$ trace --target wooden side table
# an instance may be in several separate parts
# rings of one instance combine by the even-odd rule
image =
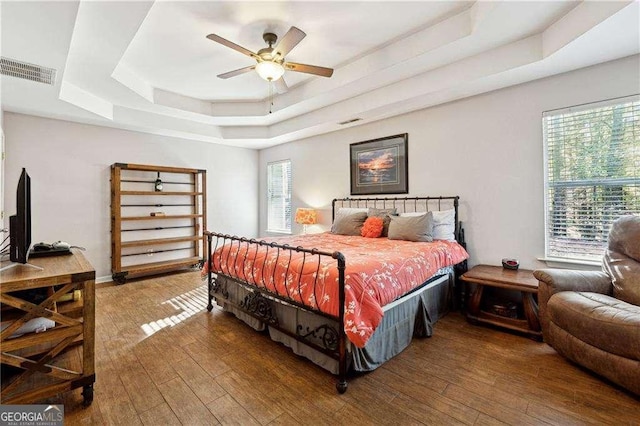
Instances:
[[[3,321],[9,325],[0,333],[0,357],[2,365],[20,371],[12,376],[3,375],[0,402],[4,404],[29,404],[82,386],[85,406],[92,403],[95,378],[94,349],[95,315],[95,270],[79,251],[72,250],[74,254],[30,259],[31,263],[44,269],[39,271],[21,265],[0,273],[0,297]],[[30,320],[46,318],[55,322],[55,327],[39,332],[30,332],[16,336],[18,330]],[[73,294],[77,289],[79,293],[78,300],[67,300],[66,295]],[[46,295],[44,300],[34,298],[33,291]]]
[[[490,324],[524,333],[540,341],[542,336],[538,313],[538,305],[534,297],[538,292],[538,283],[531,270],[509,270],[500,266],[478,265],[462,275],[461,279],[467,283],[474,283],[476,286],[468,301],[466,316],[469,321]],[[482,301],[485,287],[501,288],[521,292],[524,318],[513,318],[496,314],[482,309]]]

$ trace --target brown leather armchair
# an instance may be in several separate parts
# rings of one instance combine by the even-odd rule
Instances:
[[[586,271],[551,269],[534,270],[534,275],[539,281],[539,314],[544,340],[563,356],[640,395],[640,216],[624,216],[613,223],[608,240],[608,247],[603,260],[603,271]]]

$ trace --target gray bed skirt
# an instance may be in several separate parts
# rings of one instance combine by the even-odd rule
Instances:
[[[413,337],[430,337],[433,333],[433,325],[448,312],[451,304],[454,274],[452,268],[444,268],[424,285],[417,290],[399,299],[384,307],[384,315],[380,324],[363,349],[349,343],[347,347],[349,363],[349,369],[362,372],[373,370],[405,349],[410,343]],[[268,330],[271,339],[292,348],[293,352],[310,360],[316,364],[334,374],[338,374],[338,361],[235,307],[230,302],[239,305],[251,292],[251,287],[221,275],[215,278],[226,298],[215,298],[217,304],[256,330],[261,331]],[[271,307],[280,327],[295,335],[306,335],[321,347],[337,335],[338,322],[318,314],[272,299]]]

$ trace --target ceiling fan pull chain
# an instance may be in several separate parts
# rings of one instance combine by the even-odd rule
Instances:
[[[273,81],[271,80],[269,80],[269,114],[273,113],[272,112],[273,100]]]

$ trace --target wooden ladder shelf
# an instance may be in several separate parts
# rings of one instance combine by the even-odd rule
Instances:
[[[112,277],[115,282],[121,284],[128,278],[171,271],[200,264],[204,254],[202,233],[206,226],[206,170],[185,168],[120,163],[116,163],[111,166]],[[155,189],[159,181],[162,188]]]

